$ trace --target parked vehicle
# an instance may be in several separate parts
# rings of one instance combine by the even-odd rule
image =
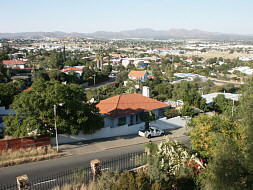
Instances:
[[[161,136],[165,134],[164,131],[155,127],[151,127],[147,130],[140,130],[139,132],[139,136],[145,137],[148,138],[154,137]]]

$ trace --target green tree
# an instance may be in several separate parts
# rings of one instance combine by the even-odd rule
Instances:
[[[244,138],[242,142],[245,145],[243,150],[244,156],[243,165],[244,163],[244,168],[247,168],[247,172],[246,183],[247,184],[249,188],[253,189],[253,155],[253,114],[252,116],[253,110],[253,77],[249,78],[246,83],[242,88],[242,96],[240,100],[239,115],[239,120],[241,125],[244,126],[243,130],[243,134]]]
[[[121,83],[126,80],[128,79],[128,71],[123,71],[118,73],[116,78],[116,82]]]
[[[101,128],[103,125],[102,119],[95,106],[84,103],[85,99],[83,92],[80,86],[71,84],[67,86],[56,81],[51,81],[47,82],[43,80],[36,80],[32,86],[30,91],[22,93],[18,96],[15,99],[10,107],[16,111],[16,115],[12,116],[8,116],[4,118],[5,125],[7,126],[6,130],[7,134],[17,137],[26,136],[33,133],[39,135],[55,133],[53,128],[55,119],[57,120],[57,125],[60,133],[78,134],[80,130],[86,133],[92,133]],[[53,105],[63,104],[63,107],[57,106],[57,117],[54,119]]]
[[[63,62],[64,62],[62,53],[59,53],[55,52],[53,53],[49,56],[45,58],[46,59],[42,62],[42,66],[47,68],[54,69],[62,69],[63,67]]]
[[[9,59],[8,52],[4,50],[0,50],[0,61],[7,60]]]
[[[234,129],[235,124],[230,124],[230,135],[222,136],[219,135],[218,141],[216,141],[216,145],[213,150],[212,158],[211,158],[207,167],[200,177],[201,186],[203,190],[222,189],[234,190],[241,189],[249,190],[253,189],[253,157],[252,159],[253,151],[253,129],[252,131],[253,121],[252,112],[253,98],[252,94],[253,88],[253,78],[250,78],[247,82],[242,88],[242,96],[239,102],[240,103],[239,108],[238,114],[239,118],[236,122],[239,126],[235,127],[239,132],[234,133]]]
[[[247,172],[248,168],[245,168],[243,161],[244,157],[241,150],[236,142],[228,138],[221,138],[218,142],[218,147],[214,148],[214,153],[212,159],[210,159],[208,166],[200,176],[201,186],[203,190],[224,189],[231,190],[237,190],[241,189],[248,190],[252,189],[252,183],[247,185]]]
[[[13,73],[13,70],[9,68],[6,68],[4,65],[0,64],[0,83],[4,83],[9,82]]]
[[[140,118],[144,123],[145,121],[145,129],[148,130],[149,128],[149,123],[152,121],[156,120],[157,118],[155,114],[151,111],[147,111],[149,112],[143,112],[140,114]]]
[[[174,87],[172,94],[174,99],[179,100],[179,99],[184,101],[184,103],[189,104],[189,105],[197,107],[201,109],[205,109],[205,102],[201,96],[198,92],[198,86],[194,83],[189,82],[185,81],[182,81],[182,82],[175,84]]]
[[[4,106],[8,108],[11,103],[12,103],[15,96],[21,92],[21,90],[20,90],[18,85],[16,85],[18,84],[14,82],[11,82],[7,83],[0,83],[0,97],[1,103],[0,101],[0,106]]]
[[[228,99],[227,100],[223,94],[219,94],[215,99],[214,97],[214,109],[216,112],[225,114],[227,118],[231,118],[232,116],[232,110],[233,104],[233,100]],[[235,105],[234,108],[235,110]]]
[[[172,98],[172,89],[173,89],[172,85],[164,82],[164,83],[159,84],[155,85],[152,91],[153,96],[157,99],[161,101],[164,101],[169,99]]]
[[[187,125],[189,125],[191,129],[189,133],[190,135],[190,140],[192,145],[192,149],[197,152],[202,156],[208,158],[212,158],[214,154],[215,148],[219,146],[218,140],[217,139],[218,137],[231,138],[235,139],[240,138],[239,131],[239,126],[232,122],[217,115],[213,116],[210,116],[203,114],[200,115],[192,119],[191,122]]]
[[[182,116],[187,116],[192,117],[197,114],[196,113],[195,109],[187,104],[184,104],[181,110],[180,111],[180,112]]]

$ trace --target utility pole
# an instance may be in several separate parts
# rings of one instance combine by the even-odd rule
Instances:
[[[233,99],[232,112],[232,118],[234,115],[234,106],[235,100]]]
[[[54,112],[55,126],[55,131],[56,145],[57,153],[59,151],[58,138],[57,122],[56,118],[57,114],[57,106],[55,103],[53,107],[54,108]],[[58,106],[63,106],[63,103],[59,103],[61,104],[58,104]]]
[[[94,87],[96,83],[95,76],[96,78],[96,74],[93,74],[94,80]]]
[[[56,114],[56,109],[57,107],[55,103],[54,107],[54,111],[55,125],[55,135],[56,141],[56,145],[57,153],[59,151],[58,142],[58,134],[57,127]]]
[[[64,42],[63,51],[63,60],[65,63],[66,59],[66,49],[65,44]]]

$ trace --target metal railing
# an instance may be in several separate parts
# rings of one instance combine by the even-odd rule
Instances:
[[[64,171],[53,175],[49,175],[46,177],[39,178],[28,176],[31,184],[31,190],[49,190],[53,188],[58,186],[61,187],[65,185],[66,184],[78,184],[89,183],[89,182],[92,178],[91,168],[89,167],[85,167],[87,168],[77,168]],[[101,167],[102,171],[119,171],[119,172],[132,169],[143,165],[146,163],[146,157],[147,159],[146,153],[142,152],[136,152],[134,153],[130,153],[115,157],[113,159],[109,160],[102,160]],[[0,184],[0,190],[16,190],[17,188],[17,184]]]

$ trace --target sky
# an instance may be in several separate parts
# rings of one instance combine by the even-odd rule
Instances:
[[[232,33],[241,34],[253,34],[253,0],[0,0],[0,32],[29,32],[42,31],[49,32],[53,31],[74,32],[81,32],[88,33],[98,31],[118,31],[135,29],[140,28],[149,28],[159,30],[168,30],[173,28],[180,29],[197,29],[212,32]]]

